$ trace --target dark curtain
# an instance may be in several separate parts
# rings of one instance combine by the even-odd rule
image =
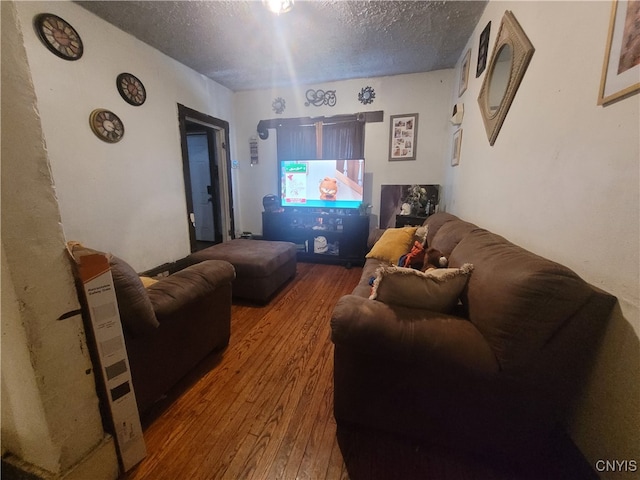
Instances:
[[[308,125],[298,125],[289,124],[285,125],[281,125],[277,127],[277,148],[279,160],[301,160],[314,159],[317,157],[316,150],[316,127],[314,124]]]
[[[352,121],[333,124],[324,124],[322,129],[323,133],[322,146],[324,159],[359,159],[364,158],[364,128],[365,122]]]
[[[364,158],[364,129],[365,123],[354,120],[334,123],[327,123],[322,125],[322,159],[359,159]],[[288,123],[277,126],[277,146],[279,160],[301,160],[318,158],[316,150],[316,124],[310,124],[305,125]]]

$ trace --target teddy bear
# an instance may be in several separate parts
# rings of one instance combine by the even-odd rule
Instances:
[[[441,251],[432,247],[428,247],[425,252],[423,264],[421,270],[424,272],[433,269],[440,268],[444,268],[448,266],[448,260]]]
[[[325,200],[336,200],[337,197],[338,187],[337,179],[335,178],[325,177],[321,182],[319,187],[320,193],[320,199]]]

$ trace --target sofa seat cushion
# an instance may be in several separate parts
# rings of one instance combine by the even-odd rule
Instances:
[[[234,265],[237,278],[250,277],[270,277],[279,267],[296,260],[296,250],[295,245],[289,242],[246,239],[236,239],[221,243],[194,253],[189,256],[190,262],[197,262],[214,259],[227,261]]]
[[[462,296],[462,300],[467,310],[469,320],[479,329],[493,349],[503,370],[512,371],[526,364],[545,344],[552,336],[592,295],[592,289],[570,269],[554,262],[543,258],[509,242],[498,235],[482,230],[475,230],[464,237],[451,254],[449,266],[454,266],[469,262],[474,264],[474,271]]]
[[[450,268],[432,269],[425,272],[411,268],[407,268],[395,266],[384,266],[377,269],[371,292],[370,299],[392,304],[416,308],[426,309],[431,311],[447,313],[453,310],[473,268],[472,264],[466,264],[459,268]]]
[[[475,326],[465,319],[447,314],[420,309],[415,309],[373,301],[354,295],[344,295],[335,305],[331,320],[331,338],[336,347],[347,347],[368,356],[381,358],[390,363],[398,362],[412,364],[419,364],[437,370],[444,368],[452,375],[464,371],[481,375],[494,376],[499,370],[499,366],[489,345]]]

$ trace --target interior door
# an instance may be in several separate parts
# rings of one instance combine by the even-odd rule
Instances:
[[[208,139],[206,133],[187,133],[187,141],[193,205],[195,221],[195,237],[198,242],[215,242],[216,238],[215,231],[214,209],[210,173]]]
[[[231,172],[231,161],[227,146],[229,142],[229,126],[228,122],[214,118],[178,104],[178,112],[182,151],[186,202],[190,243],[192,252],[234,238],[235,234]]]

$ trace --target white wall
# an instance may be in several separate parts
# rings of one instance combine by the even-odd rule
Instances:
[[[460,166],[446,168],[445,203],[447,210],[504,236],[530,250],[569,266],[589,282],[617,296],[619,302],[600,351],[593,353],[597,363],[588,390],[580,404],[571,427],[572,437],[593,465],[599,459],[640,461],[640,382],[639,247],[640,229],[639,224],[640,94],[603,108],[596,105],[604,56],[611,4],[607,1],[589,2],[513,2],[491,1],[466,46],[472,48],[469,87],[459,100],[457,84],[451,102],[463,101],[465,105]],[[475,79],[479,35],[488,21],[492,22],[489,55],[493,53],[494,43],[504,10],[512,10],[536,49],[528,69],[494,146],[489,146],[477,101],[485,73]],[[620,473],[603,472],[603,478],[626,478]],[[449,138],[456,129],[450,127]]]
[[[14,2],[1,2],[2,14],[2,203],[2,349],[2,449],[31,464],[55,474],[63,474],[105,444],[92,366],[85,337],[81,316],[76,313],[63,320],[59,318],[80,308],[69,261],[66,255],[62,227],[38,113],[38,108],[22,41],[23,32],[18,25]],[[92,465],[95,480],[117,477],[117,459],[111,441],[101,456],[102,466]]]
[[[184,256],[190,252],[177,108],[178,103],[209,115],[232,123],[232,92],[110,25],[72,2],[17,2],[18,15],[25,32],[25,44],[38,100],[44,134],[51,163],[66,239],[80,241],[90,247],[110,251],[128,261],[138,272]],[[49,12],[61,16],[77,30],[83,40],[84,54],[79,61],[64,61],[51,53],[41,43],[31,26],[33,17],[40,12]],[[88,117],[95,108],[108,108],[120,117],[125,127],[125,136],[119,143],[109,144],[98,139],[89,128]],[[147,100],[140,108],[129,105],[120,96],[115,87],[116,76],[128,71],[142,80],[147,92]]]
[[[261,234],[262,197],[267,194],[278,194],[276,135],[275,130],[269,130],[269,139],[258,141],[259,165],[250,166],[249,153],[249,137],[257,136],[256,128],[259,121],[264,119],[327,116],[379,110],[384,111],[384,121],[380,123],[367,123],[365,130],[365,200],[372,204],[374,216],[379,213],[380,184],[441,184],[444,180],[445,171],[442,160],[449,150],[448,121],[451,111],[449,97],[454,81],[454,70],[443,70],[435,72],[343,81],[286,89],[239,92],[235,94],[237,147],[237,158],[239,165],[237,171],[240,218],[243,229]],[[419,113],[417,155],[416,161],[399,161],[389,162],[390,115]],[[305,92],[310,89],[336,90],[337,104],[333,107],[305,106]],[[371,86],[375,92],[374,102],[365,106],[358,101],[358,94],[365,86]],[[286,102],[286,110],[278,116],[272,109],[272,101],[281,96]],[[377,216],[373,221],[377,225]]]

